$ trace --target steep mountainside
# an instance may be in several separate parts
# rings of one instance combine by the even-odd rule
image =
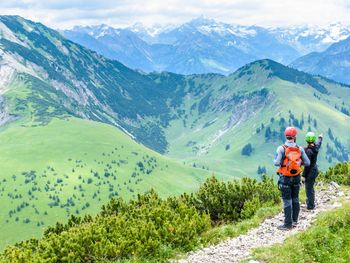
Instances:
[[[246,175],[257,178],[263,172],[273,173],[271,162],[275,149],[282,141],[282,132],[286,125],[294,125],[299,128],[300,136],[299,143],[303,144],[302,138],[309,129],[325,133],[325,142],[320,158],[321,167],[349,159],[350,140],[348,135],[350,108],[350,87],[304,73],[270,60],[261,60],[246,65],[227,77],[217,74],[192,75],[186,76],[166,72],[146,74],[132,70],[118,62],[104,57],[64,38],[57,32],[37,23],[13,16],[0,16],[0,79],[0,132],[1,150],[0,201],[7,205],[0,215],[1,231],[6,237],[3,244],[39,234],[43,226],[67,215],[95,211],[102,201],[112,196],[123,196],[130,197],[154,187],[163,194],[177,193],[194,189],[207,176],[214,173],[224,179]]]
[[[141,69],[148,72],[154,70],[153,60],[152,47],[144,41],[138,37],[138,35],[131,31],[126,29],[115,29],[105,25],[101,25],[94,27],[76,27],[72,30],[67,30],[62,32],[66,38],[70,39],[77,43],[96,51],[101,54],[109,58],[117,60],[128,66],[132,65],[132,68]]]
[[[280,142],[280,129],[290,122],[296,125],[304,132],[309,128],[322,130],[330,135],[329,148],[324,147],[328,154],[327,159],[323,159],[324,164],[347,158],[348,138],[345,134],[347,124],[340,123],[349,117],[348,99],[350,88],[319,77],[315,77],[269,60],[262,60],[246,65],[227,77],[215,74],[183,76],[170,73],[161,73],[143,74],[129,69],[116,61],[109,60],[63,38],[57,32],[35,23],[16,17],[1,17],[3,36],[0,40],[3,51],[1,73],[5,76],[2,81],[11,80],[4,90],[2,122],[17,118],[27,118],[34,122],[45,123],[51,118],[66,115],[103,122],[119,127],[137,141],[159,152],[181,159],[187,158],[200,164],[206,169],[206,162],[211,163],[219,159],[226,160],[223,165],[218,167],[211,165],[211,169],[226,173],[242,160],[241,149],[250,141],[254,145],[246,145],[259,155],[272,145],[273,141]],[[247,171],[238,169],[238,174],[249,174],[258,168],[251,165]],[[281,107],[286,98],[293,100],[294,105]],[[266,156],[260,163],[264,166],[270,162],[270,157]],[[22,85],[22,89],[15,88]],[[321,114],[323,108],[325,116]]]
[[[350,83],[350,37],[332,45],[324,51],[317,53],[318,52],[311,53],[298,59],[291,64],[292,67],[314,74],[322,75],[340,82],[346,83]]]
[[[13,97],[12,114],[19,115],[34,115],[35,120],[42,121],[48,117],[47,112],[51,108],[49,116],[58,116],[62,114],[70,114],[75,116],[108,123],[118,126],[127,131],[140,142],[160,152],[164,152],[166,148],[166,140],[159,127],[161,125],[166,126],[171,116],[170,113],[171,107],[178,103],[176,94],[181,91],[187,79],[179,76],[173,78],[172,86],[161,86],[146,75],[133,71],[116,61],[109,60],[64,38],[56,32],[40,24],[31,22],[18,17],[4,16],[0,18],[3,35],[0,40],[1,50],[1,74],[4,76],[2,82],[14,81],[26,84],[30,91],[25,93],[25,101],[15,96]],[[21,104],[20,108],[15,106]]]
[[[154,188],[163,195],[193,190],[211,173],[203,169],[185,166],[179,162],[160,155],[135,141],[150,145],[162,153],[166,148],[166,139],[161,129],[168,121],[172,105],[177,103],[176,92],[177,78],[173,79],[174,85],[170,87],[162,86],[151,78],[133,71],[115,61],[111,61],[63,38],[56,32],[42,25],[17,17],[1,16],[0,21],[1,34],[0,45],[1,54],[0,65],[1,84],[0,89],[0,136],[2,153],[0,157],[0,201],[3,205],[0,215],[0,230],[2,234],[0,249],[7,244],[41,234],[48,225],[73,215],[93,213],[99,209],[100,205],[112,197],[122,196],[128,198],[134,197],[138,193]]]
[[[283,140],[283,131],[287,125],[293,125],[299,128],[299,144],[304,145],[303,139],[308,130],[325,134],[325,141],[320,158],[321,167],[324,168],[334,161],[344,161],[349,159],[350,139],[347,130],[349,129],[350,107],[349,102],[350,88],[322,78],[313,76],[284,66],[270,60],[263,60],[246,65],[230,76],[217,78],[210,87],[200,86],[188,91],[184,101],[179,110],[183,117],[170,122],[170,126],[166,128],[166,136],[169,142],[169,156],[180,158],[186,157],[188,161],[197,167],[205,166],[212,170],[236,174],[251,175],[257,172],[262,173],[266,170],[270,173],[274,172],[271,162],[276,148]],[[204,76],[198,76],[202,81]]]

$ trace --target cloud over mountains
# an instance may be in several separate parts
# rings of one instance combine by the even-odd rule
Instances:
[[[17,14],[46,24],[56,28],[69,28],[75,25],[88,25],[104,23],[115,26],[127,26],[139,21],[147,25],[171,23],[182,23],[200,15],[211,17],[226,22],[244,24],[255,24],[269,26],[278,26],[300,24],[325,24],[336,21],[350,23],[348,12],[350,7],[346,0],[328,0],[324,1],[314,0],[305,1],[301,0],[268,0],[264,1],[252,0],[245,1],[241,0],[205,0],[201,1],[195,0],[168,0],[164,1],[150,0],[146,1],[136,0],[106,0],[102,1],[66,0],[53,0],[49,1],[39,0],[13,0],[0,3],[0,14]]]

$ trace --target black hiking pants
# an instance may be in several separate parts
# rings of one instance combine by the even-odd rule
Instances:
[[[297,222],[298,220],[299,213],[300,209],[299,199],[300,183],[300,175],[296,176],[286,176],[280,175],[279,183],[278,183],[280,191],[281,191],[284,208],[284,215],[285,217],[284,224],[287,228],[292,226],[292,222]]]
[[[306,175],[305,173],[305,187],[307,200],[306,201],[307,209],[314,209],[315,207],[315,194],[314,187],[316,179],[318,175],[318,170],[317,166],[313,167],[312,167]]]

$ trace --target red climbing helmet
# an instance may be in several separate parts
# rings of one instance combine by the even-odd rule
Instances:
[[[286,137],[296,137],[297,133],[297,131],[295,127],[287,127],[284,133]]]

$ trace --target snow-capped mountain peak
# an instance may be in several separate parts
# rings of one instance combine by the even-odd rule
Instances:
[[[182,27],[192,28],[205,35],[216,34],[220,36],[227,36],[232,35],[242,37],[252,36],[256,35],[257,32],[252,27],[234,24],[230,24],[216,21],[217,20],[207,18],[203,16],[201,16],[188,22],[183,25]]]
[[[218,21],[204,16],[200,16],[181,25],[164,25],[156,24],[152,26],[146,26],[140,22],[126,28],[114,28],[104,24],[95,26],[83,27],[75,27],[71,33],[67,32],[66,36],[106,56],[120,61],[131,68],[147,71],[160,71],[164,70],[183,74],[215,72],[226,74],[251,61],[264,58],[269,58],[282,63],[288,64],[303,55],[313,52],[322,52],[332,44],[350,36],[350,28],[340,23],[334,23],[324,26],[301,25],[285,27],[266,27],[241,25]]]
[[[108,25],[104,24],[99,24],[101,25],[85,26],[76,26],[70,31],[77,32],[82,32],[87,34],[97,39],[106,35],[117,34],[119,34],[119,29],[116,29]]]
[[[142,35],[147,35],[153,38],[160,34],[161,33],[169,31],[175,28],[176,26],[172,24],[160,25],[162,24],[156,24],[152,26],[149,27],[139,22],[136,23],[130,27],[126,28],[129,30],[137,34]]]
[[[282,42],[288,43],[295,46],[302,54],[305,54],[314,51],[323,51],[330,45],[345,39],[350,36],[350,27],[346,26],[341,23],[334,23],[327,25],[323,26],[307,25],[287,27],[270,28],[269,30],[273,34]]]

